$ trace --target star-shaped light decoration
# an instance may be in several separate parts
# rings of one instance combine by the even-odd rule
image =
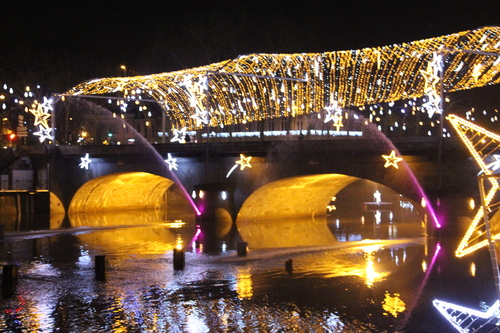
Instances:
[[[87,152],[84,157],[81,158],[81,163],[79,164],[80,168],[88,170],[89,168],[89,166],[92,161],[89,157],[89,155]]]
[[[168,159],[165,160],[168,166],[170,171],[173,170],[177,170],[178,168],[178,166],[176,162],[177,160],[176,158],[172,158],[171,154],[169,152],[168,155]]]
[[[42,144],[43,143],[45,139],[53,140],[53,138],[51,134],[52,130],[51,128],[44,128],[43,126],[39,126],[39,130],[38,132],[34,132],[33,135],[38,136],[39,136],[39,140]]]
[[[196,126],[198,127],[202,125],[203,124],[208,124],[208,111],[204,110],[200,110],[196,109],[196,113],[190,117],[196,120]]]
[[[47,109],[44,109],[43,105],[36,102],[33,106],[33,108],[29,109],[29,112],[33,114],[35,116],[34,125],[35,126],[41,125],[44,128],[49,128],[48,121],[49,117],[50,119],[50,114],[44,111]]]
[[[44,113],[51,113],[49,112],[53,111],[53,107],[52,103],[53,103],[52,99],[47,99],[44,95],[43,99],[45,99],[41,105],[42,109],[43,107]]]
[[[184,126],[181,130],[173,129],[173,131],[174,137],[169,141],[173,142],[177,142],[176,141],[182,144],[183,143],[185,143],[186,132],[187,128],[185,127]]]
[[[240,166],[240,170],[242,170],[246,167],[252,168],[250,161],[252,158],[251,156],[247,157],[244,156],[246,155],[240,154],[240,160],[236,161],[234,166],[231,168],[226,177],[227,179],[233,171],[238,167],[238,165]]]
[[[490,176],[496,170],[498,163],[497,154],[493,153],[500,151],[500,136],[455,115],[449,115],[447,118],[450,122],[468,149],[481,170],[480,172]],[[487,235],[484,231],[485,227],[484,216],[484,208],[481,206],[478,210],[468,229],[459,244],[455,254],[458,257],[462,257],[488,245]],[[491,187],[485,195],[484,202],[486,206],[490,205],[500,187],[496,179],[490,178]],[[500,239],[500,233],[490,235],[493,241]],[[492,163],[485,162],[492,159],[491,157],[496,160]]]
[[[387,168],[391,166],[395,167],[397,169],[399,168],[397,163],[403,160],[403,158],[397,157],[396,158],[396,154],[394,150],[392,150],[390,154],[391,155],[382,155],[382,156],[386,161],[384,165],[385,168]]]
[[[240,154],[240,160],[236,161],[235,163],[238,165],[240,165],[240,170],[244,170],[245,167],[252,168],[252,167],[250,163],[251,158],[252,160],[252,156],[245,157],[243,154]]]
[[[425,80],[424,83],[424,94],[427,94],[428,101],[422,105],[424,109],[426,109],[430,118],[436,113],[441,113],[441,107],[440,86],[439,88],[440,80],[440,73],[442,70],[442,59],[441,55],[434,53],[433,58],[429,63],[426,70],[422,70],[420,71]]]
[[[343,113],[342,109],[339,107],[337,102],[333,102],[330,106],[324,108],[326,112],[327,113],[325,117],[324,122],[325,123],[329,122],[331,119],[334,123],[333,126],[336,127],[336,130],[339,131],[339,128],[344,126],[343,125],[342,121],[343,117],[342,113]]]

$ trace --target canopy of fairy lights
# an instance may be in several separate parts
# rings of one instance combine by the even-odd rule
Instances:
[[[484,27],[477,29],[407,43],[355,50],[318,53],[284,54],[250,54],[233,59],[200,67],[173,72],[141,76],[94,79],[80,84],[68,91],[67,95],[120,94],[131,99],[151,98],[157,101],[168,116],[174,128],[196,129],[207,125],[222,126],[287,116],[293,116],[314,113],[331,106],[346,108],[427,96],[430,102],[438,105],[440,93],[456,91],[500,83],[500,27]]]

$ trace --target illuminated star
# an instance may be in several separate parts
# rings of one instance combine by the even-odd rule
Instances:
[[[174,136],[171,140],[171,142],[175,142],[177,141],[180,143],[185,143],[186,132],[187,128],[185,127],[184,126],[181,130],[173,129],[173,132]]]
[[[422,107],[427,110],[427,112],[429,116],[429,118],[433,116],[435,112],[436,113],[441,113],[441,108],[440,106],[441,98],[432,94],[431,94],[427,96],[428,100],[426,103],[422,104]]]
[[[39,130],[38,132],[34,132],[33,135],[38,136],[41,143],[43,143],[45,139],[53,140],[53,138],[51,134],[52,130],[51,128],[45,128],[41,126],[39,126]]]
[[[450,122],[463,142],[469,150],[475,161],[480,168],[482,173],[489,175],[498,167],[498,155],[493,154],[494,162],[489,164],[485,162],[494,152],[500,150],[500,136],[455,115],[449,115],[447,118]],[[484,219],[484,208],[480,207],[455,252],[456,257],[462,257],[488,245],[488,240],[484,231],[485,224]],[[490,179],[491,186],[484,198],[484,203],[487,207],[491,203],[500,187],[497,180]],[[500,232],[491,235],[493,241],[500,239]],[[477,234],[481,235],[478,238]]]
[[[202,111],[197,110],[195,114],[190,117],[196,120],[196,126],[198,127],[203,124],[207,124],[208,123],[207,114],[208,116],[208,111],[206,111],[200,110]]]
[[[176,158],[172,158],[171,154],[169,152],[168,154],[168,159],[165,160],[169,168],[169,170],[173,170],[171,169],[177,170],[178,168],[178,166],[176,162],[177,160]]]
[[[44,128],[48,128],[49,127],[48,122],[49,117],[50,119],[50,114],[44,112],[43,106],[41,104],[37,103],[36,102],[36,106],[32,109],[28,110],[35,116],[34,125],[35,126],[40,125]]]
[[[238,165],[240,165],[240,170],[242,170],[246,167],[252,168],[251,164],[249,163],[252,158],[252,156],[246,157],[242,154],[240,154],[240,160],[236,161],[235,163]]]
[[[52,100],[53,99],[48,99],[44,96],[43,98],[44,100],[41,106],[43,107],[44,113],[50,113],[48,112],[53,111]]]
[[[402,158],[398,157],[396,157],[395,152],[393,149],[390,154],[391,155],[382,155],[382,156],[386,161],[384,167],[387,168],[391,166],[396,167],[394,168],[398,169],[398,165],[397,163],[403,160]]]
[[[87,153],[84,155],[86,156],[81,158],[81,163],[79,164],[80,168],[88,170],[89,168],[89,164],[93,161],[89,158],[89,154]]]

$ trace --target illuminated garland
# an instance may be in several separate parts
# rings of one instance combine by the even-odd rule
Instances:
[[[498,164],[496,154],[500,148],[500,136],[488,131],[481,127],[454,115],[449,115],[447,118],[450,122],[468,149],[483,173],[489,175],[496,169]],[[455,253],[457,257],[462,257],[488,245],[487,235],[483,232],[485,227],[483,218],[484,214],[484,208],[480,207],[459,245]],[[498,190],[500,186],[496,180],[490,178],[491,186],[484,199],[486,207],[490,204]],[[495,240],[500,239],[500,234],[493,234],[491,239]],[[494,160],[488,164],[487,160]]]
[[[335,100],[340,108],[353,107],[426,96],[428,112],[436,112],[436,106],[440,101],[438,97],[436,75],[440,74],[444,91],[450,92],[500,83],[500,58],[496,54],[500,45],[500,27],[485,27],[480,29],[461,32],[443,36],[406,43],[365,49],[318,53],[286,54],[253,54],[222,62],[180,71],[142,76],[97,79],[85,82],[71,89],[68,93],[73,95],[121,93],[132,99],[141,99],[143,95],[156,99],[169,117],[174,128],[196,129],[205,124],[212,126],[223,126],[280,117],[317,113]]]
[[[458,332],[466,333],[469,332],[476,332],[482,328],[486,329],[485,325],[489,324],[491,327],[495,327],[498,321],[498,317],[500,314],[499,305],[500,307],[500,302],[497,300],[491,307],[487,308],[487,311],[482,311],[473,309],[439,300],[435,299],[433,302],[434,307],[447,319]]]

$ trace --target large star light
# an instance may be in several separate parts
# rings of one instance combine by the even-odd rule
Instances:
[[[441,107],[440,105],[441,101],[439,83],[440,85],[440,73],[442,70],[442,56],[434,53],[433,58],[429,63],[426,70],[422,70],[420,71],[424,79],[424,92],[427,96],[427,102],[423,104],[423,108],[427,110],[429,117],[431,117],[436,113],[441,113]]]
[[[178,168],[177,162],[176,164],[177,159],[172,157],[170,153],[168,153],[168,159],[165,160],[168,166],[170,171],[173,170],[177,170]]]
[[[181,130],[173,129],[173,132],[174,136],[171,140],[171,142],[176,142],[183,143],[187,142],[185,140],[187,128],[185,127],[184,126]]]
[[[490,176],[494,172],[498,166],[498,160],[496,152],[500,151],[500,136],[455,115],[449,115],[447,118],[450,122],[468,149],[481,170],[480,172]],[[487,235],[484,231],[485,225],[484,218],[484,208],[480,207],[470,225],[459,245],[455,253],[456,257],[462,257],[488,245]],[[496,179],[489,178],[491,186],[484,198],[484,203],[487,207],[491,203],[500,186]],[[500,233],[490,235],[494,241],[500,239]],[[492,163],[486,162],[492,159],[496,160]]]
[[[238,166],[238,165],[240,166],[240,170],[244,170],[245,167],[252,168],[250,161],[252,158],[251,156],[245,157],[245,155],[241,154],[240,155],[240,160],[236,161],[234,166],[231,168],[226,177],[227,179],[231,174]]]
[[[398,169],[398,164],[396,164],[404,159],[396,156],[395,154],[396,154],[394,150],[393,149],[389,155],[382,155],[382,156],[386,161],[384,165],[385,168],[387,168],[391,166],[396,167],[394,168]]]
[[[84,157],[81,158],[81,163],[79,164],[80,168],[88,170],[89,168],[89,166],[92,161],[89,157],[89,155],[87,152]]]
[[[45,111],[46,110],[43,106],[42,104],[36,103],[34,104],[32,109],[29,109],[29,112],[33,114],[35,116],[34,125],[35,126],[41,125],[44,128],[49,128],[48,121],[49,117],[50,119],[50,114]]]
[[[43,126],[39,126],[39,131],[33,133],[33,135],[38,136],[39,136],[39,140],[42,144],[43,143],[45,139],[52,140],[53,140],[53,138],[51,134],[52,130],[51,128],[44,128]]]

